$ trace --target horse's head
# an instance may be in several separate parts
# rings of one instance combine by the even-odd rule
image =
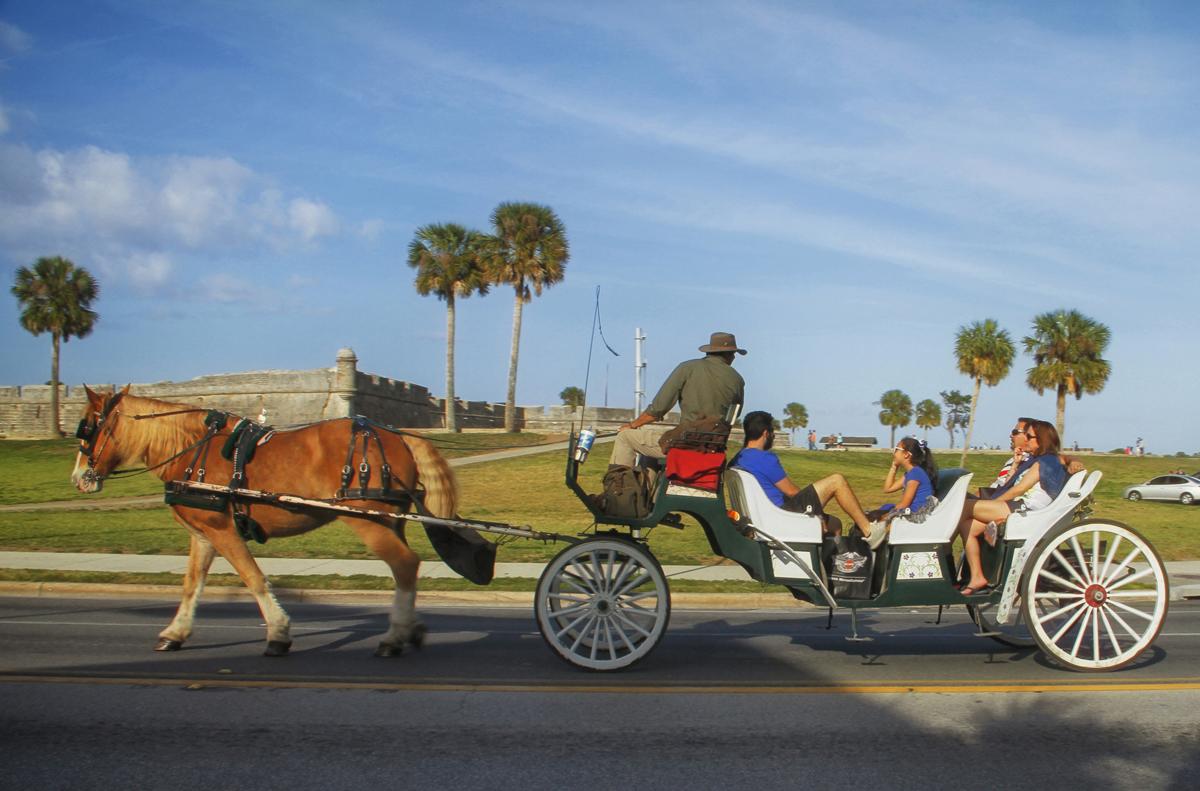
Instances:
[[[81,441],[71,481],[80,492],[89,493],[100,491],[105,477],[123,461],[124,457],[116,434],[121,415],[120,404],[130,389],[128,385],[117,393],[109,395],[94,392],[84,385],[89,402],[80,421],[75,436]]]

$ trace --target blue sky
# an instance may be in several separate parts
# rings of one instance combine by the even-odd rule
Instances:
[[[818,431],[887,436],[872,402],[894,387],[918,400],[972,384],[955,369],[951,345],[959,326],[994,317],[1019,343],[1037,312],[1075,308],[1112,328],[1112,378],[1103,393],[1067,404],[1067,440],[1107,450],[1144,437],[1150,452],[1200,451],[1200,425],[1195,418],[1200,177],[1200,9],[1192,3],[980,3],[186,2],[8,2],[0,3],[0,259],[7,275],[41,255],[65,255],[95,273],[103,286],[96,332],[63,348],[66,382],[147,382],[229,371],[328,367],[340,346],[354,347],[363,370],[444,390],[444,305],[415,295],[405,249],[420,224],[454,221],[485,230],[494,205],[515,199],[550,204],[565,222],[572,249],[565,279],[525,309],[518,402],[553,403],[564,385],[583,385],[595,288],[600,287],[605,334],[622,356],[594,357],[590,403],[633,406],[633,330],[644,328],[651,390],[715,330],[731,330],[751,353],[736,363],[747,380],[748,407],[780,411],[789,400],[804,403]],[[510,291],[460,302],[457,391],[465,399],[504,400],[512,308]],[[1023,353],[1006,381],[982,394],[975,440],[999,445],[1017,413],[1054,417],[1054,399],[1025,387]],[[48,378],[49,341],[19,329],[15,299],[0,300],[0,383],[36,383]]]

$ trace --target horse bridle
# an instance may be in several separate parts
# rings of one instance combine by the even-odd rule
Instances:
[[[94,482],[100,479],[95,470],[96,460],[113,434],[115,428],[116,418],[121,414],[117,407],[123,396],[123,392],[106,399],[94,424],[89,424],[86,416],[80,420],[74,437],[81,439],[81,451],[86,457],[87,467],[82,476],[85,481]],[[99,441],[96,440],[99,433]]]

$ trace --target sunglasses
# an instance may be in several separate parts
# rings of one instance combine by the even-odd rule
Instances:
[[[1025,433],[1024,430],[1018,429],[1014,429],[1010,431],[1010,436],[1015,436],[1020,435]]]

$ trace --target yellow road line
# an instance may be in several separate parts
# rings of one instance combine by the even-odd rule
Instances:
[[[1194,677],[1137,682],[1123,681],[1101,682],[1007,682],[1003,683],[919,682],[768,685],[645,685],[549,684],[384,682],[371,680],[343,680],[313,681],[280,679],[190,678],[182,677],[9,675],[0,674],[0,683],[50,683],[184,687],[189,689],[212,688],[261,688],[437,692],[583,693],[596,694],[771,694],[903,694],[908,693],[995,694],[1045,692],[1188,691],[1200,689],[1200,677]]]

